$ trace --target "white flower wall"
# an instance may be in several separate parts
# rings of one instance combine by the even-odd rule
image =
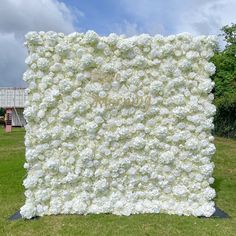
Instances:
[[[102,38],[92,31],[85,33],[75,33],[68,35],[52,32],[31,32],[26,35],[26,46],[29,52],[27,59],[28,69],[23,76],[28,85],[29,96],[24,114],[27,121],[25,141],[27,177],[24,181],[26,201],[20,212],[24,218],[55,214],[113,213],[119,215],[127,215],[139,213],[162,213],[211,217],[215,210],[214,203],[215,191],[210,186],[214,181],[212,175],[214,164],[210,161],[215,149],[211,133],[215,108],[211,91],[214,85],[209,76],[214,73],[215,67],[209,61],[217,40],[212,36],[202,36],[196,37],[186,34],[165,37],[158,35],[152,37],[145,34],[128,38],[114,34]]]

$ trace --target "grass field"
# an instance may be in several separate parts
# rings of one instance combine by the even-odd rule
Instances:
[[[127,216],[116,216],[108,214],[80,216],[78,215],[71,215],[49,216],[42,217],[37,220],[23,220],[9,221],[7,218],[18,210],[24,204],[24,198],[22,182],[26,173],[23,168],[24,158],[24,142],[23,144],[24,133],[24,129],[13,129],[12,133],[4,134],[2,127],[0,130],[0,236],[11,235],[16,236],[33,235],[38,235],[42,236],[49,235],[97,235],[101,236],[106,235],[133,235],[137,236],[160,235],[167,236],[181,235],[199,236],[203,235],[210,236],[236,235],[236,141],[222,138],[216,138],[215,142],[217,149],[214,159],[216,167],[214,173],[215,181],[214,186],[217,192],[216,202],[218,206],[230,215],[231,219],[209,219],[192,217],[176,216],[171,216],[163,214],[148,214]]]

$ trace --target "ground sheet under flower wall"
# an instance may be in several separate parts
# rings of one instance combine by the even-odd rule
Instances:
[[[26,46],[28,50],[26,61],[28,68],[23,77],[28,85],[27,91],[29,95],[24,114],[27,121],[25,139],[27,176],[24,181],[26,201],[21,210],[22,217],[29,218],[38,215],[67,214],[110,213],[121,215],[127,215],[139,213],[162,213],[199,216],[201,215],[210,216],[215,212],[214,203],[215,191],[210,186],[214,181],[212,175],[214,164],[210,161],[215,149],[211,133],[215,108],[212,104],[213,96],[211,92],[214,85],[209,76],[214,73],[215,67],[209,60],[213,53],[216,43],[214,36],[202,36],[194,37],[188,34],[181,34],[167,37],[143,35],[127,37],[112,34],[106,37],[98,36],[95,32],[89,31],[85,33],[75,33],[68,35],[52,32],[31,32],[26,35]]]

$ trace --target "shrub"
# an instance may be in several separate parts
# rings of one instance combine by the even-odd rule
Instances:
[[[218,98],[215,99],[215,104],[217,108],[216,114],[214,118],[214,126],[215,124],[214,132],[216,135],[228,137],[232,138],[236,138],[236,94],[232,95],[230,95]]]

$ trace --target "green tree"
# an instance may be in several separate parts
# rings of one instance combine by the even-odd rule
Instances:
[[[219,35],[223,37],[226,44],[224,50],[221,51],[218,49],[213,56],[212,61],[216,67],[216,73],[212,77],[215,83],[215,87],[213,91],[215,98],[215,104],[217,107],[217,113],[215,117],[215,130],[216,134],[225,136],[230,137],[236,138],[236,24],[233,24],[224,26],[221,30],[222,34]]]
[[[220,35],[223,36],[226,43],[227,43],[225,49],[230,51],[235,55],[236,45],[236,24],[231,24],[231,26],[225,25],[227,26],[225,26],[221,29],[223,33]]]
[[[232,24],[231,26],[226,25],[221,29],[223,33],[220,35],[224,37],[224,40],[226,43],[225,49],[222,51],[216,51],[214,57],[213,55],[212,62],[215,64],[216,68],[216,72],[212,77],[212,78],[215,82],[215,88],[213,92],[214,92],[216,99],[220,97],[225,96],[236,95],[236,24]]]

